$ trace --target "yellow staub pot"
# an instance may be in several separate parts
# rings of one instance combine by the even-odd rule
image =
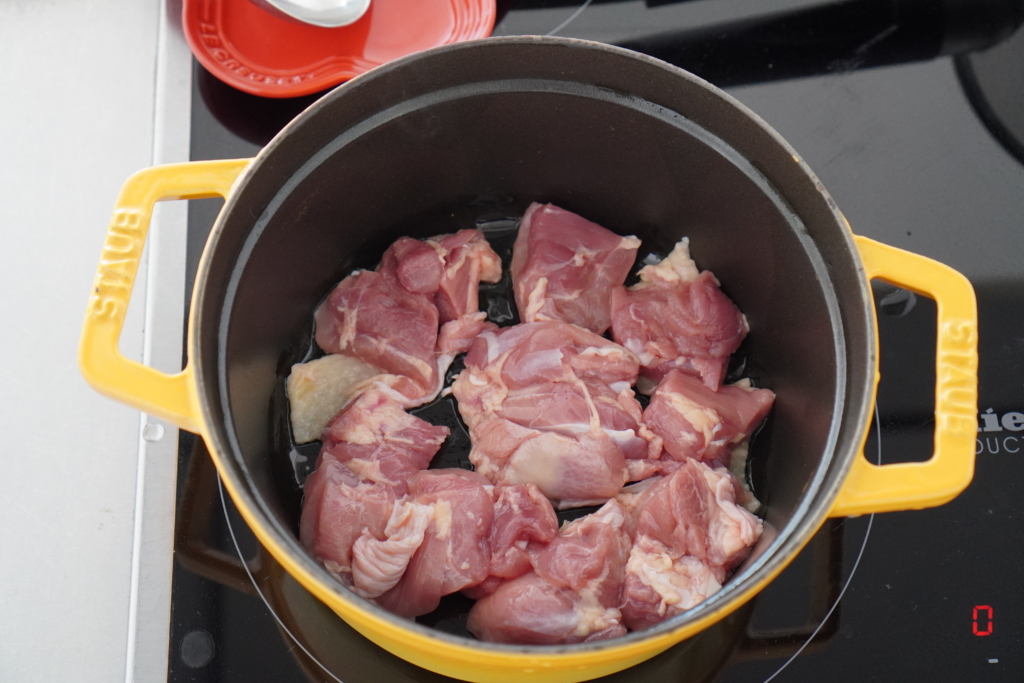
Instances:
[[[423,52],[376,69],[334,90],[295,119],[254,159],[198,162],[145,169],[127,180],[117,201],[89,303],[79,352],[82,373],[99,391],[203,436],[232,498],[262,544],[298,582],[374,643],[421,667],[469,681],[569,683],[626,669],[700,632],[746,603],[790,562],[827,518],[941,505],[956,496],[972,480],[976,426],[977,313],[973,289],[963,276],[940,263],[854,235],[830,196],[796,151],[756,115],[718,89],[682,70],[625,50],[579,40],[521,37],[466,43]],[[743,352],[752,379],[777,393],[775,408],[751,449],[756,493],[763,503],[766,532],[726,587],[700,605],[647,631],[607,641],[566,646],[507,646],[452,636],[390,614],[344,589],[302,547],[297,538],[300,492],[294,483],[274,406],[289,368],[310,345],[313,309],[334,284],[355,268],[374,266],[386,247],[401,235],[423,237],[520,215],[531,201],[552,201],[618,232],[640,236],[644,253],[664,254],[685,235],[700,268],[712,270],[749,320],[751,330]],[[198,268],[187,335],[189,365],[175,376],[123,359],[116,347],[155,201],[218,195],[226,198]],[[877,337],[870,283],[875,277],[937,300],[936,451],[928,462],[872,466],[861,453],[872,416],[878,372]]]

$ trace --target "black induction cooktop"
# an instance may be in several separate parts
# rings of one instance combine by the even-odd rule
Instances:
[[[1024,593],[1018,586],[1024,551],[1024,190],[1024,120],[1023,31],[1014,32],[1024,16],[1020,1],[852,0],[837,2],[738,0],[499,0],[495,35],[557,33],[618,44],[677,64],[724,88],[763,117],[792,144],[824,182],[857,233],[944,261],[969,276],[979,300],[980,406],[975,478],[963,495],[939,508],[829,521],[786,571],[714,634],[699,636],[608,680],[743,683],[775,681],[1024,681]],[[403,661],[366,641],[302,589],[261,549],[219,487],[201,439],[181,433],[168,682],[447,681]],[[884,462],[926,460],[932,453],[936,305],[931,300],[876,282],[882,372],[877,415],[865,453]],[[191,157],[195,160],[251,156],[317,96],[288,100],[264,100],[233,90],[196,65],[193,92]],[[201,199],[189,205],[188,287],[221,202]]]

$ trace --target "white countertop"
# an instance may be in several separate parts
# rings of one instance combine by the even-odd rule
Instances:
[[[179,31],[181,0],[89,0],[48,2],[0,2],[0,226],[5,240],[0,255],[0,317],[5,321],[0,339],[0,429],[5,441],[0,491],[0,679],[4,682],[165,680],[177,431],[168,425],[162,440],[143,441],[140,412],[96,394],[79,375],[76,358],[79,334],[106,227],[121,183],[134,171],[158,163],[188,160],[191,59]],[[154,224],[120,347],[126,356],[168,369],[180,363],[184,280],[185,210],[180,202],[161,207]]]

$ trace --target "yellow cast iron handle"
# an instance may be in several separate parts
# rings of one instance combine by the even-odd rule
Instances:
[[[936,389],[934,454],[929,461],[878,466],[870,463],[862,454],[856,460],[830,513],[833,517],[930,507],[948,502],[966,488],[973,476],[977,427],[977,307],[973,288],[964,276],[949,267],[922,256],[856,236],[856,241],[869,279],[879,279],[934,299],[937,307]]]
[[[242,171],[251,163],[250,159],[182,163],[148,168],[133,175],[123,185],[111,219],[88,306],[79,347],[79,366],[86,380],[101,393],[194,432],[199,430],[191,370],[187,367],[181,373],[170,375],[125,358],[117,348],[155,202],[161,200],[202,198],[218,196],[226,197]]]

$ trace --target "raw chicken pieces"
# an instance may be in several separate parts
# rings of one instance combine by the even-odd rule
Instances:
[[[480,280],[495,281],[500,278],[500,261],[478,230],[465,230],[453,235],[439,236],[425,242],[408,238],[400,238],[385,253],[377,271],[357,271],[342,281],[316,311],[316,342],[324,351],[352,356],[393,376],[383,382],[403,398],[407,408],[432,400],[440,392],[443,375],[455,354],[464,350],[473,336],[485,328],[484,317],[476,308]],[[442,335],[442,346],[438,347],[439,323],[455,326]]]
[[[469,457],[477,470],[495,484],[534,484],[547,497],[558,500],[582,501],[612,498],[629,478],[625,459],[647,457],[651,445],[640,428],[641,410],[630,389],[639,370],[636,357],[623,347],[576,326],[558,322],[537,322],[482,333],[474,342],[465,358],[466,368],[451,387],[474,444]]]
[[[327,570],[346,586],[352,587],[352,549],[355,542],[363,533],[382,536],[394,503],[394,496],[384,485],[363,481],[344,465],[330,458],[321,464],[305,481],[303,506],[300,522],[300,542],[311,554],[323,563]]]
[[[728,467],[731,454],[730,449],[749,435],[765,419],[773,404],[775,396],[770,390],[751,388],[748,382],[719,387],[717,391],[712,391],[697,378],[674,370],[669,372],[657,387],[642,417],[649,429],[662,438],[664,450],[676,460],[681,461],[690,458]]]
[[[433,425],[404,411],[401,404],[382,391],[369,389],[327,425],[322,436],[323,445],[318,460],[318,465],[329,459],[343,464],[363,480],[383,485],[398,498],[406,493],[410,477],[426,468],[450,432],[447,427]]]
[[[491,551],[489,576],[478,585],[462,592],[467,596],[476,599],[490,594],[507,579],[518,577],[531,570],[531,551],[552,540],[558,534],[558,521],[552,505],[534,485],[494,486],[495,495],[493,520],[488,541]]]
[[[464,230],[455,234],[430,238],[427,242],[443,262],[443,268],[434,299],[443,324],[467,315],[476,314],[479,308],[479,284],[483,282],[496,283],[501,277],[501,261],[479,230]]]
[[[400,404],[381,391],[370,388],[331,421],[325,430],[317,469],[307,478],[299,539],[337,577],[364,597],[376,599],[382,606],[402,616],[416,616],[434,610],[441,596],[481,582],[488,574],[491,559],[488,541],[493,513],[490,483],[478,474],[459,469],[424,471],[450,430],[435,426],[405,412]]]
[[[520,226],[514,248],[511,270],[516,303],[522,322],[553,320],[576,324],[597,334],[603,334],[611,324],[611,304],[610,293],[613,287],[621,286],[633,265],[640,240],[635,237],[622,237],[575,214],[550,204],[542,205],[534,203],[527,209]]]
[[[614,499],[595,512],[565,525],[552,541],[531,553],[532,570],[500,585],[489,595],[477,601],[469,614],[467,628],[481,640],[509,643],[542,644],[573,643],[613,638],[625,634],[619,609],[623,584],[624,567],[631,545],[628,514]]]
[[[409,378],[422,395],[430,395],[438,384],[438,369],[434,358],[439,320],[437,309],[428,295],[407,290],[397,280],[380,273],[369,271],[359,271],[341,281],[316,312],[316,342],[324,351],[353,356],[388,373]]]
[[[728,468],[732,454],[770,412],[775,394],[743,382],[722,386],[727,363],[747,332],[747,322],[709,272],[698,272],[684,239],[665,260],[642,268],[638,285],[623,287],[640,243],[552,205],[531,204],[521,223],[510,270],[522,324],[500,329],[479,310],[479,284],[501,279],[501,261],[478,230],[419,240],[403,237],[390,246],[375,271],[358,271],[343,280],[316,311],[316,341],[330,356],[294,366],[287,386],[295,441],[323,440],[316,469],[306,480],[299,540],[343,585],[395,614],[413,619],[437,609],[443,596],[458,592],[477,600],[468,617],[468,630],[483,641],[528,644],[565,644],[612,638],[655,625],[696,605],[716,593],[762,534],[761,521],[740,505],[753,499]],[[473,443],[469,458],[476,470],[426,469],[450,432],[405,412],[438,396],[450,362],[465,352],[465,368],[450,387]],[[604,503],[598,511],[559,527],[554,505],[560,508]],[[638,380],[654,393],[645,411],[634,395]],[[615,342],[599,336],[610,328]]]
[[[636,354],[644,368],[644,376],[655,384],[672,369],[699,376],[711,390],[717,390],[726,372],[729,356],[738,348],[748,331],[747,319],[721,291],[717,281],[708,270],[699,274],[688,252],[688,240],[683,239],[665,260],[656,265],[646,266],[638,273],[642,281],[630,288],[618,287],[612,291],[612,333],[615,340]]]
[[[459,469],[440,469],[420,472],[409,481],[409,497],[397,505],[429,510],[422,542],[408,561],[404,573],[392,588],[376,598],[376,602],[393,613],[409,617],[426,614],[437,608],[441,597],[480,583],[488,574],[491,552],[487,542],[492,523],[493,507],[488,481],[476,473]]]
[[[380,391],[369,390],[331,420],[323,434],[323,442],[316,469],[305,481],[303,508],[300,523],[300,542],[346,585],[352,586],[353,546],[361,536],[385,537],[385,527],[390,527],[395,500],[406,494],[410,477],[427,467],[449,432],[448,428],[435,426],[405,412],[399,403]]]
[[[720,589],[730,571],[744,559],[762,532],[762,521],[735,503],[738,496],[745,495],[739,482],[724,468],[715,470],[695,460],[688,460],[672,474],[659,480],[630,501],[636,525],[634,543],[627,563],[622,606],[623,623],[632,630],[647,628],[695,606]]]

